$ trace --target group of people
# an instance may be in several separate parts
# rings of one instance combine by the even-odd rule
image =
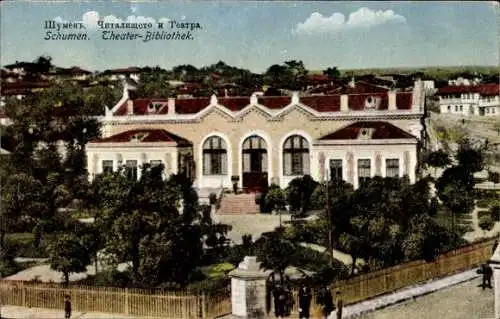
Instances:
[[[274,314],[276,318],[286,318],[290,316],[294,303],[292,291],[288,285],[280,284],[272,285],[271,293],[274,303]],[[337,318],[341,319],[342,315],[343,301],[339,292],[336,293],[335,302],[329,287],[324,287],[319,290],[316,299],[316,303],[322,307],[322,313],[324,318],[328,318],[331,313],[336,310]],[[300,319],[307,319],[311,318],[311,304],[313,297],[312,289],[306,285],[302,285],[298,293],[298,310]]]

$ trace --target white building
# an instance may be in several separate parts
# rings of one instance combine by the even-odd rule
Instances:
[[[422,82],[417,81],[413,92],[384,91],[366,92],[367,88],[350,83],[349,93],[319,96],[261,97],[254,95],[250,97],[222,97],[173,99],[136,99],[125,89],[123,98],[111,110],[107,110],[102,122],[103,139],[89,143],[87,148],[88,168],[90,176],[128,164],[132,168],[152,160],[164,162],[168,173],[185,172],[194,180],[194,185],[201,189],[224,187],[230,188],[234,182],[247,191],[255,191],[273,183],[285,188],[292,179],[308,174],[318,181],[324,181],[329,173],[332,179],[342,179],[357,187],[366,179],[375,176],[409,177],[412,182],[416,181],[417,158],[419,141],[423,135],[422,118],[424,114],[425,93]],[[158,140],[154,138],[160,132],[166,138]]]
[[[481,84],[477,85],[446,86],[438,90],[440,113],[449,113],[467,116],[467,115],[490,116],[500,116],[500,84]]]

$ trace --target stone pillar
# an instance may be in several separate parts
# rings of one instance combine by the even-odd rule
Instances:
[[[232,318],[264,318],[266,315],[266,280],[270,272],[260,269],[260,264],[254,256],[246,256],[236,269],[229,273],[231,280],[231,292],[232,314]]]
[[[324,152],[320,152],[319,157],[319,162],[320,178],[320,182],[321,182],[325,181],[328,177],[325,176],[325,156]]]
[[[500,318],[500,245],[497,245],[497,246],[493,254],[493,255],[489,261],[489,265],[492,267],[493,273],[493,284],[492,282],[494,289],[494,311],[495,315],[494,318]]]

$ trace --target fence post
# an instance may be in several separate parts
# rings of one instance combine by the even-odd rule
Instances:
[[[22,290],[21,289],[22,306],[25,307],[26,307],[26,289],[24,285],[24,282],[21,282],[21,286]]]
[[[207,311],[206,307],[207,303],[206,302],[206,297],[205,292],[203,292],[201,297],[202,309],[202,318],[207,318]]]
[[[124,305],[125,309],[124,310],[125,314],[129,315],[129,303],[128,288],[125,288],[125,301]]]

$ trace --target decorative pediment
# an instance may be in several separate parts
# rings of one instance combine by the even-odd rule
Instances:
[[[269,109],[262,105],[258,104],[249,104],[249,105],[234,114],[234,119],[236,120],[240,120],[242,119],[252,112],[255,112],[263,116],[267,119],[273,117],[273,114]]]
[[[230,110],[223,106],[216,104],[209,106],[202,111],[200,113],[199,119],[203,119],[210,115],[214,113],[219,115],[227,119],[231,119],[234,117],[233,112],[230,111]]]
[[[317,116],[316,111],[315,111],[311,108],[301,103],[296,103],[298,104],[291,104],[282,109],[274,115],[277,118],[282,118],[289,114],[293,111],[297,111],[308,116],[309,117],[313,117]]]

